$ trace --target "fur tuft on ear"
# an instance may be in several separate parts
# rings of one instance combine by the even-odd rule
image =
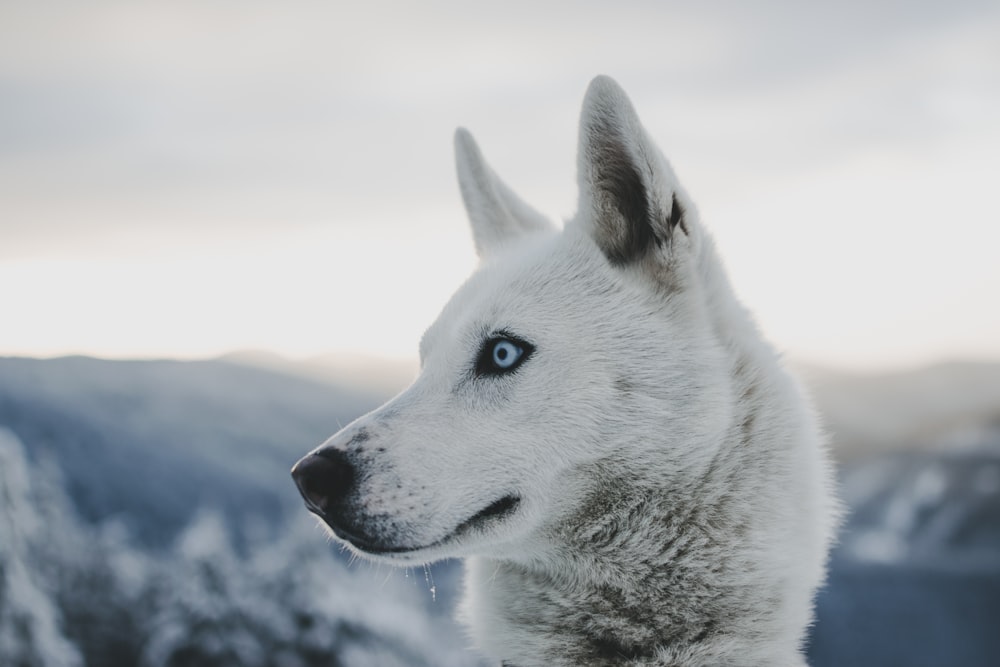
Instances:
[[[553,230],[554,226],[546,217],[521,200],[493,171],[485,161],[478,146],[470,133],[462,127],[455,131],[455,148],[457,172],[461,193],[470,222],[477,253],[482,258],[509,239],[529,232]]]
[[[672,169],[645,132],[629,99],[615,81],[604,75],[592,80],[585,96],[580,124],[578,175],[580,193],[579,212],[590,217],[591,234],[612,264],[624,265],[640,259],[655,247],[668,247],[676,227],[687,233],[683,195]]]

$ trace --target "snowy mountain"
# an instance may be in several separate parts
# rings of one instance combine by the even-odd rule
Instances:
[[[829,580],[818,601],[818,621],[811,633],[809,653],[813,667],[844,665],[863,667],[937,667],[943,665],[986,667],[996,665],[1000,650],[1000,636],[995,632],[1000,619],[1000,432],[991,441],[976,449],[888,453],[871,461],[849,465],[841,472],[841,490],[850,513],[832,557]]]
[[[348,562],[304,510],[288,474],[290,464],[345,423],[373,407],[408,380],[407,369],[366,369],[368,382],[352,382],[354,371],[338,363],[322,367],[246,354],[202,362],[0,359],[0,666],[306,666],[481,665],[449,618],[457,593],[457,564],[448,562],[422,571],[398,571]],[[811,385],[839,448],[842,494],[851,512],[832,558],[830,581],[820,598],[809,647],[810,664],[919,667],[995,665],[1000,646],[1000,468],[1000,375],[993,366],[948,366],[890,379],[828,375]]]
[[[298,458],[355,417],[378,405],[385,397],[220,361],[108,361],[79,357],[46,360],[0,358],[0,423],[20,438],[33,460],[54,460],[65,475],[67,489],[80,516],[91,522],[117,517],[125,522],[143,544],[168,545],[201,506],[223,510],[236,524],[252,519],[277,520],[287,506],[300,501],[287,473]]]
[[[832,556],[829,580],[818,601],[818,621],[811,633],[809,653],[813,667],[848,665],[860,667],[937,667],[943,665],[987,667],[998,663],[1000,636],[994,631],[1000,621],[1000,364],[948,363],[911,371],[872,375],[855,375],[805,368],[804,376],[833,440],[835,458],[840,462],[840,491],[849,513]]]

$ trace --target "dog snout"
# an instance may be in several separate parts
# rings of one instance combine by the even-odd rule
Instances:
[[[356,475],[355,467],[344,452],[338,449],[324,448],[309,454],[296,463],[291,472],[293,478],[308,508],[315,513],[325,518],[342,505],[354,486]]]

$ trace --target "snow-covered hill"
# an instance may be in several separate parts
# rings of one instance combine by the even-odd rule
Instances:
[[[48,360],[0,358],[0,423],[19,437],[33,460],[52,459],[65,474],[67,489],[80,516],[90,521],[120,518],[144,544],[167,546],[201,506],[222,510],[236,525],[250,519],[276,521],[287,506],[300,502],[287,472],[298,458],[352,419],[379,404],[383,396],[220,361],[105,361],[80,356]]]
[[[398,571],[349,563],[303,510],[287,470],[300,455],[401,387],[408,371],[375,367],[368,382],[352,382],[352,370],[342,365],[322,368],[256,355],[238,355],[222,360],[200,362],[0,359],[0,665],[254,666],[480,665],[449,617],[457,592],[457,564],[448,563],[423,571]],[[843,495],[851,512],[832,561],[830,583],[821,596],[808,654],[814,667],[850,664],[859,667],[993,666],[1000,648],[1000,510],[1000,375],[995,367],[964,364],[880,379],[810,374],[819,407],[831,424],[840,461]]]
[[[975,449],[886,453],[873,460],[847,465],[841,472],[841,492],[850,512],[831,560],[830,580],[818,599],[818,621],[811,633],[810,656],[813,667],[849,665],[856,667],[936,667],[944,665],[991,667],[1000,655],[1000,635],[995,630],[1000,620],[1000,433]]]

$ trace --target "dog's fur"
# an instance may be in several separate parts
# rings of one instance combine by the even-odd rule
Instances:
[[[800,649],[836,520],[830,469],[812,412],[797,386],[734,296],[709,237],[667,161],[650,140],[623,91],[608,77],[597,77],[585,96],[580,128],[578,213],[561,231],[515,196],[491,171],[467,131],[455,134],[459,179],[481,264],[421,340],[422,371],[412,386],[390,402],[348,426],[297,465],[296,476],[310,507],[359,553],[397,564],[415,564],[455,556],[468,557],[463,615],[479,648],[506,664],[522,667],[574,665],[805,665]],[[512,372],[491,374],[476,367],[487,343],[500,337],[525,343],[526,360]],[[310,461],[333,469],[303,481]]]

